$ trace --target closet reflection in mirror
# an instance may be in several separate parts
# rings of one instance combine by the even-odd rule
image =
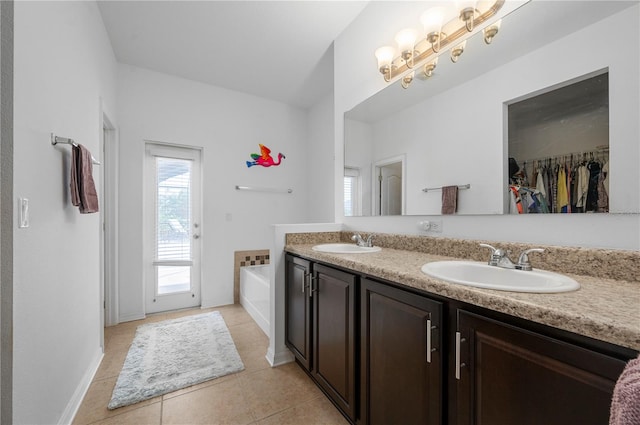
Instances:
[[[608,156],[610,163],[608,208],[600,205],[597,211],[638,214],[640,210],[640,193],[637,189],[640,173],[638,162],[640,155],[640,80],[640,5],[636,2],[575,0],[559,2],[531,1],[504,18],[499,36],[488,46],[480,37],[469,38],[463,57],[455,64],[448,60],[440,60],[433,76],[425,80],[417,77],[406,91],[396,81],[344,113],[344,166],[356,168],[359,172],[361,209],[353,215],[373,216],[372,199],[375,195],[374,163],[401,155],[406,156],[403,201],[405,215],[440,215],[442,210],[442,192],[438,190],[423,192],[424,188],[470,185],[470,189],[461,191],[457,195],[457,215],[505,214],[509,212],[508,181],[508,158],[513,156],[526,169],[531,187],[533,160],[559,155],[573,155],[573,161],[589,161],[592,155],[604,167]],[[562,146],[562,152],[550,141],[562,139],[565,144],[574,136],[545,137],[544,131],[553,129],[539,117],[539,142],[533,153],[518,153],[517,148],[510,148],[508,130],[519,133],[514,123],[508,124],[507,105],[574,83],[580,83],[593,77],[608,80],[608,96],[604,97],[608,111],[596,117],[597,107],[583,126],[568,126],[579,141],[591,144],[578,147]],[[577,111],[592,100],[580,99],[560,107],[570,109],[564,123],[571,124]],[[611,46],[611,39],[625,44],[624,54]],[[561,118],[553,128],[562,130]],[[608,144],[609,151],[600,147]]]
[[[609,211],[609,72],[605,70],[593,73],[512,102],[508,102],[508,203],[508,212],[512,214],[547,213],[603,213]]]

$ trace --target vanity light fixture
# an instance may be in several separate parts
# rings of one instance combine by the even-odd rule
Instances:
[[[492,41],[495,36],[499,31],[501,24],[502,20],[498,20],[493,24],[483,29],[483,38],[485,43],[490,45]]]
[[[440,49],[440,41],[447,36],[442,31],[442,27],[445,17],[445,13],[446,11],[444,7],[433,7],[422,14],[420,20],[423,25],[426,39],[431,45],[432,50],[436,53],[438,53]]]
[[[425,77],[429,78],[433,76],[433,72],[437,65],[438,61],[438,57],[436,57],[432,62],[425,64],[423,72]]]
[[[390,81],[392,72],[397,68],[393,63],[395,53],[395,49],[390,46],[384,46],[379,48],[375,51],[375,55],[378,61],[378,66],[379,70],[383,75],[386,82]]]
[[[462,0],[460,1],[456,1],[457,10],[459,11],[459,19],[465,23],[465,27],[469,33],[470,32],[473,31],[474,27],[476,11],[476,0]]]
[[[407,89],[413,80],[415,75],[415,72],[413,71],[403,76],[403,77],[401,81],[401,86],[405,89]]]
[[[504,0],[488,0],[484,1],[468,0],[457,0],[455,9],[442,6],[436,6],[425,11],[419,18],[425,31],[419,36],[413,28],[407,28],[397,33],[395,37],[397,48],[386,46],[378,48],[375,52],[379,71],[387,82],[397,79],[401,80],[402,87],[407,88],[415,76],[413,69],[422,66],[420,73],[427,77],[431,77],[436,66],[438,56],[447,50],[451,50],[450,54],[452,62],[457,62],[465,47],[466,39],[478,32],[483,31],[485,43],[490,44],[500,28],[500,18],[531,0],[523,0],[508,2]]]
[[[466,40],[454,47],[451,51],[451,55],[450,57],[452,62],[457,63],[457,62],[459,58],[462,54],[463,53],[466,46]]]
[[[417,32],[411,28],[407,28],[402,30],[396,34],[395,39],[402,59],[405,63],[408,68],[413,68],[413,61],[415,53],[414,47],[417,37]]]

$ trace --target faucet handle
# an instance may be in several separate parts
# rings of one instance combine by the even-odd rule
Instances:
[[[366,246],[369,247],[373,247],[372,242],[376,234],[372,233],[370,234],[369,234],[366,240]]]
[[[478,245],[481,247],[488,248],[492,250],[490,260],[489,258],[488,264],[493,266],[497,266],[498,262],[500,256],[504,255],[502,251],[502,250],[496,248],[488,244],[487,244],[482,243]]]
[[[498,249],[488,244],[482,243],[480,243],[479,246],[482,247],[488,248],[492,250],[492,254],[496,252]]]
[[[519,257],[518,261],[516,265],[516,269],[525,271],[529,271],[533,269],[532,268],[529,260],[528,255],[533,252],[544,252],[545,250],[541,248],[531,248],[533,249],[528,249],[522,252]]]

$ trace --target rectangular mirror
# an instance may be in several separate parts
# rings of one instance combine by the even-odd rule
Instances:
[[[528,179],[532,177],[534,163],[558,155],[586,155],[579,160],[591,159],[592,152],[602,167],[609,161],[609,205],[598,210],[619,213],[640,213],[640,193],[627,190],[630,180],[636,187],[640,177],[638,164],[640,132],[637,118],[640,113],[639,5],[633,2],[617,1],[581,1],[535,2],[525,4],[504,18],[500,30],[490,45],[485,44],[480,33],[469,39],[465,51],[455,64],[449,59],[447,51],[440,58],[432,76],[428,78],[417,69],[415,79],[405,91],[397,81],[345,113],[345,167],[358,191],[352,202],[360,206],[349,213],[364,216],[381,214],[375,206],[380,193],[374,164],[401,156],[405,158],[402,185],[402,213],[409,215],[439,215],[442,210],[442,186],[459,186],[456,214],[506,214],[510,208],[508,157],[512,157],[526,170]],[[543,142],[529,143],[532,153],[519,153],[509,142],[509,132],[518,135],[517,120],[509,123],[508,107],[523,100],[570,83],[606,75],[608,112],[599,116],[585,116],[585,121],[570,128],[574,135],[594,135],[589,130],[596,120],[608,119],[602,137],[585,147],[548,151]],[[577,96],[572,104],[555,108],[573,108],[593,100]]]

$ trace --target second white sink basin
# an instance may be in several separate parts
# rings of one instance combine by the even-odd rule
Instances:
[[[311,248],[315,251],[330,253],[346,253],[350,254],[357,253],[366,253],[377,252],[381,250],[381,247],[362,247],[355,244],[343,243],[330,243],[326,244],[316,245]]]
[[[580,284],[569,277],[553,272],[538,270],[525,271],[495,267],[482,262],[462,261],[438,261],[424,264],[421,271],[432,277],[454,283],[482,288],[507,291],[538,293],[552,293],[573,291],[580,288]]]

